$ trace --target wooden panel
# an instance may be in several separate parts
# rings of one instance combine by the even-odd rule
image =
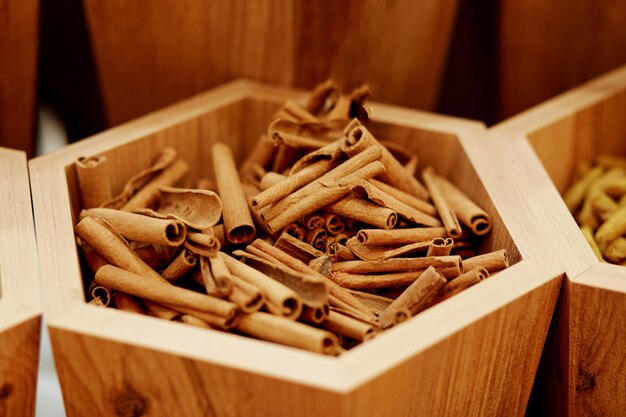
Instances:
[[[35,106],[36,100],[36,78],[38,35],[39,0],[0,0],[0,146],[10,147],[23,150],[32,155],[34,143],[36,112]]]
[[[33,417],[35,413],[35,401],[38,366],[40,330],[40,317],[26,321],[6,331],[0,333],[0,417]]]
[[[571,363],[570,370],[572,376],[570,384],[573,400],[570,404],[570,416],[620,416],[626,409],[626,325],[626,269],[612,265],[600,264],[573,282],[572,289],[573,342],[577,352]]]
[[[16,416],[21,417],[33,417],[35,412],[35,397],[38,363],[40,324],[39,304],[40,298],[37,256],[30,198],[30,192],[25,153],[12,150],[0,149],[0,229],[2,233],[0,241],[0,417]]]
[[[500,119],[506,118],[622,64],[626,63],[626,3],[618,0],[582,0],[573,2],[565,0],[547,2],[540,0],[507,0],[500,3]]]
[[[299,2],[291,0],[274,0],[259,2],[223,0],[208,2],[193,0],[164,0],[157,3],[83,0],[91,38],[108,124],[116,124],[239,76],[244,76],[285,85],[310,87],[332,74],[348,85],[371,80],[378,100],[422,108],[433,108],[436,99],[458,0],[396,1],[353,0],[331,4],[327,2]]]

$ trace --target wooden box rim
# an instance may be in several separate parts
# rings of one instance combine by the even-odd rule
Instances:
[[[35,233],[30,195],[29,179],[26,161],[26,156],[24,152],[0,147],[0,190],[2,190],[0,201],[0,227],[2,231],[2,239],[0,246],[0,334],[5,331],[27,321],[40,316],[41,312],[40,299],[40,286],[35,237]]]
[[[539,159],[528,141],[527,137],[542,126],[552,123],[568,115],[575,113],[612,97],[617,93],[626,90],[626,64],[527,110],[496,125],[489,130],[492,134],[501,140],[516,144],[530,149],[531,157],[541,166]],[[572,217],[559,196],[559,201],[550,205],[555,217],[563,224],[556,229],[563,228],[559,233],[565,233],[557,239],[569,239],[577,248],[573,254],[583,256],[588,267],[581,270],[571,268],[572,263],[578,264],[580,261],[568,255],[564,265],[569,279],[577,284],[606,289],[626,294],[626,267],[608,263],[602,263],[597,259],[579,231]],[[535,174],[535,180],[552,182],[543,168]],[[547,238],[552,239],[553,235]]]

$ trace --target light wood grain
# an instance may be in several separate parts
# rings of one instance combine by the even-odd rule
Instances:
[[[6,149],[0,149],[0,229],[2,233],[0,240],[0,416],[34,416],[34,408],[38,363],[40,324],[40,297],[36,247],[31,205],[29,182],[25,153]]]
[[[565,0],[547,2],[540,0],[506,0],[499,3],[499,72],[500,120],[513,115],[602,74],[626,62],[626,3],[612,0],[583,0],[572,2]]]
[[[32,155],[34,144],[36,113],[37,67],[39,6],[39,0],[0,0],[0,145],[23,150]]]
[[[163,0],[158,3],[83,0],[108,125],[117,124],[240,76],[282,84],[309,88],[332,75],[349,87],[360,82],[371,81],[377,97],[381,100],[426,109],[432,108],[435,104],[456,12],[457,0],[394,1],[352,0],[333,3],[284,0],[255,1],[237,0],[202,1],[196,0]]]
[[[531,408],[542,407],[542,415],[617,415],[626,408],[626,393],[624,389],[624,347],[623,317],[626,311],[623,301],[626,291],[626,267],[598,263],[556,190],[563,192],[570,182],[575,163],[581,159],[591,160],[596,154],[607,153],[626,156],[626,119],[623,114],[626,107],[626,67],[622,67],[546,102],[492,128],[492,132],[502,146],[515,149],[514,153],[526,152],[525,163],[538,167],[527,179],[537,190],[536,218],[543,223],[544,240],[551,245],[550,253],[556,255],[554,262],[561,264],[568,276],[551,329],[539,374],[547,379],[536,382]],[[546,168],[543,173],[539,164]]]
[[[235,416],[411,416],[424,409],[428,415],[523,415],[562,278],[562,271],[539,258],[531,244],[520,248],[493,196],[487,164],[494,155],[481,153],[486,132],[480,123],[376,104],[374,134],[393,138],[462,188],[493,217],[494,230],[480,250],[507,248],[513,266],[340,357],[330,358],[270,343],[101,308],[85,304],[72,229],[80,209],[74,163],[78,156],[103,153],[113,165],[115,193],[133,172],[150,161],[164,146],[176,146],[190,165],[191,179],[213,176],[208,152],[214,140],[229,143],[239,162],[252,147],[271,116],[286,98],[302,100],[301,92],[239,81],[128,123],[44,157],[32,160],[30,166],[44,287],[47,295],[45,306],[68,415],[111,415],[120,395],[129,395],[133,404],[145,404],[145,415],[154,409],[172,416],[206,415]],[[386,397],[371,394],[384,391]],[[535,225],[528,228],[538,235]]]

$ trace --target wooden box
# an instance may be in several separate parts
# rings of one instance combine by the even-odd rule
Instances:
[[[311,88],[325,77],[331,76],[349,85],[370,81],[379,100],[428,110],[436,106],[440,84],[445,68],[448,46],[453,34],[458,0],[397,0],[393,1],[365,0],[344,0],[330,5],[326,2],[287,0],[260,1],[238,0],[186,0],[162,0],[157,3],[113,2],[83,0],[82,4],[100,87],[106,124],[115,125],[238,77],[247,77],[283,85]]]
[[[30,165],[41,264],[43,273],[47,320],[68,416],[108,416],[131,409],[134,415],[193,416],[346,416],[474,416],[523,415],[563,275],[556,267],[533,258],[515,242],[492,200],[493,188],[486,187],[490,161],[483,156],[484,127],[478,123],[374,103],[374,119],[385,123],[381,137],[391,138],[417,152],[425,165],[430,164],[464,189],[494,217],[494,230],[481,249],[506,248],[514,266],[339,357],[329,357],[225,333],[205,330],[85,304],[73,230],[80,209],[74,163],[79,156],[104,153],[115,167],[114,187],[119,190],[130,175],[148,164],[163,146],[175,146],[191,167],[191,176],[211,175],[209,152],[211,142],[218,140],[229,143],[240,160],[251,149],[270,117],[287,98],[300,100],[303,93],[244,81],[236,81],[31,161]]]
[[[35,398],[38,367],[41,311],[40,307],[39,274],[26,157],[24,152],[0,148],[0,341],[0,416],[32,417],[35,413]]]
[[[626,157],[626,66],[616,70],[544,103],[490,129],[500,145],[526,164],[526,174],[523,181],[535,189],[535,216],[545,233],[541,248],[552,253],[567,275],[542,363],[534,397],[550,411],[547,415],[622,415],[626,409],[626,283],[626,267],[598,262],[559,195],[569,185],[575,164],[579,159],[591,159],[602,152]]]

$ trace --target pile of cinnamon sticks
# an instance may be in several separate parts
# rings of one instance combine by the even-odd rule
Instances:
[[[283,106],[239,169],[228,145],[214,143],[211,156],[214,179],[201,179],[192,184],[186,177],[188,167],[173,148],[165,148],[152,165],[133,176],[118,195],[113,195],[111,163],[102,155],[80,159],[76,165],[83,207],[75,232],[84,261],[94,274],[88,289],[89,302],[197,326],[229,331],[334,356],[475,284],[508,266],[506,250],[476,255],[475,243],[491,231],[491,217],[453,184],[428,167],[421,171],[422,184],[416,177],[418,157],[396,145],[376,139],[368,129],[370,110],[365,103],[370,91],[365,85],[343,95],[332,81],[318,85],[305,107],[290,101]]]

